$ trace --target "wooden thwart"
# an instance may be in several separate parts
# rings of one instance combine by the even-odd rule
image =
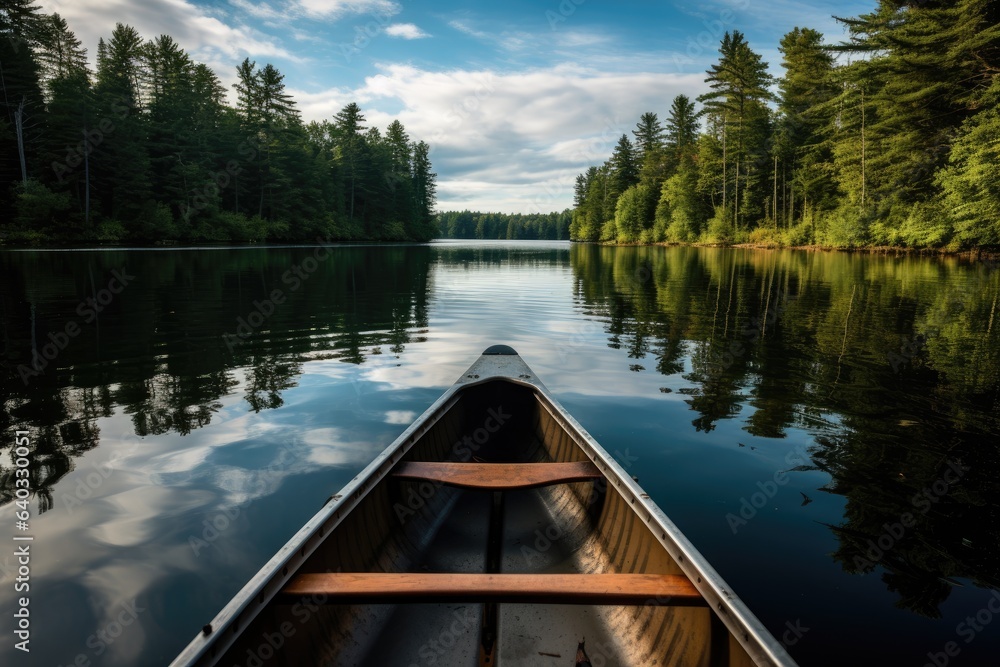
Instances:
[[[326,603],[414,603],[467,602],[633,605],[690,606],[705,606],[705,601],[688,578],[682,575],[654,574],[560,574],[418,573],[318,573],[297,575],[281,590],[280,599],[291,604],[303,596],[325,596]]]
[[[603,476],[592,462],[526,463],[517,464],[505,463],[416,462],[400,462],[391,474],[396,478],[418,479],[438,482],[452,486],[496,491],[533,488],[555,484],[599,479]]]

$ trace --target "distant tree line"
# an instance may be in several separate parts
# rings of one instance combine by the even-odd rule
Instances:
[[[269,63],[261,67],[248,59],[237,67],[236,108],[227,105],[224,86],[210,68],[195,61],[167,34],[145,41],[134,28],[119,23],[108,40],[99,41],[95,72],[90,71],[85,49],[59,14],[44,15],[33,0],[0,0],[0,62],[3,66],[0,135],[0,239],[21,243],[92,241],[181,242],[360,240],[425,240],[436,236],[435,183],[426,142],[411,140],[402,124],[395,120],[383,131],[367,125],[358,104],[348,104],[330,121],[303,123],[280,72]]]
[[[653,112],[644,113],[632,135],[622,135],[608,161],[577,176],[571,235],[576,240],[624,242],[752,242],[786,245],[942,247],[952,249],[1000,246],[1000,33],[1000,4],[987,0],[881,0],[873,13],[839,21],[847,28],[849,40],[831,47],[815,29],[795,28],[779,42],[785,76],[776,82],[739,30],[724,34],[718,62],[706,72],[710,91],[693,101],[684,94],[676,97],[664,123]]]
[[[457,239],[518,240],[568,240],[572,216],[570,209],[561,212],[544,214],[514,214],[473,212],[468,210],[439,213],[440,237],[445,238]]]

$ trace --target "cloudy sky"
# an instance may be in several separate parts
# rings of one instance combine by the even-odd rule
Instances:
[[[664,119],[675,94],[695,96],[705,91],[704,72],[717,58],[718,44],[726,30],[740,29],[780,76],[778,40],[795,26],[818,28],[833,43],[845,35],[831,15],[854,16],[874,9],[875,0],[718,0],[641,2],[613,0],[509,0],[473,3],[417,0],[39,0],[46,12],[59,12],[94,55],[98,38],[109,36],[116,22],[131,24],[146,38],[169,33],[199,61],[211,65],[228,85],[234,81],[236,65],[245,58],[278,66],[306,121],[327,119],[352,100],[361,106],[369,123],[382,127],[398,117],[413,138],[429,141],[438,178],[438,210],[468,209],[511,212],[558,211],[570,206],[575,175],[606,159],[618,137],[631,132],[642,112],[653,111]]]

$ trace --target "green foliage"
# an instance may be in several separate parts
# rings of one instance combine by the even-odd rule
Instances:
[[[575,215],[568,209],[558,213],[540,214],[511,214],[462,211],[443,212],[438,215],[439,236],[443,238],[493,240],[509,239],[522,240],[565,240],[570,238],[574,217],[578,224],[582,215],[578,211]]]
[[[733,216],[731,210],[721,207],[717,207],[712,218],[708,220],[707,227],[700,240],[704,243],[713,244],[728,244],[734,242],[735,235],[732,223]]]
[[[665,182],[657,212],[657,222],[662,227],[664,240],[683,243],[694,242],[699,238],[706,215],[705,206],[697,190],[698,180],[698,171],[691,159],[685,158],[677,172]]]
[[[31,232],[42,235],[54,233],[58,230],[60,219],[70,207],[70,198],[67,194],[54,192],[45,185],[35,180],[31,179],[24,183],[19,183],[15,188],[15,206],[14,221],[15,229],[22,232]]]
[[[956,243],[963,247],[985,246],[1000,247],[1000,78],[996,78],[983,100],[985,108],[963,124],[959,135],[953,144],[947,167],[938,174],[937,182],[943,191],[941,202],[954,226]]]
[[[919,248],[1000,247],[1000,13],[997,3],[986,0],[961,0],[951,3],[880,0],[872,13],[841,20],[849,33],[846,41],[836,46],[825,44],[819,31],[797,27],[782,38],[779,47],[785,72],[774,97],[767,65],[738,30],[726,33],[720,43],[719,60],[706,71],[710,91],[699,98],[704,127],[700,134],[693,103],[683,95],[675,98],[665,123],[663,153],[655,150],[656,113],[644,113],[635,132],[642,158],[634,172],[635,150],[623,136],[606,164],[591,168],[576,181],[572,234],[578,240],[651,238],[656,241],[730,243],[747,239],[761,244],[794,245],[818,243],[835,247],[882,245]],[[637,181],[646,187],[650,198],[637,222],[635,201],[621,202]]]
[[[868,239],[868,217],[864,209],[856,205],[846,204],[822,216],[822,221],[817,236],[817,241],[822,245],[835,248],[853,248],[865,245]]]
[[[120,221],[113,219],[107,219],[101,221],[97,226],[94,237],[98,242],[112,244],[127,240],[127,235],[125,227]]]
[[[365,128],[360,106],[349,104],[332,121],[305,125],[277,67],[245,60],[237,67],[236,108],[227,107],[224,87],[209,67],[194,61],[168,34],[146,41],[135,28],[120,23],[98,44],[96,74],[87,69],[86,52],[61,16],[44,14],[29,0],[18,0],[0,10],[0,57],[5,95],[0,100],[0,153],[14,158],[0,161],[0,206],[16,212],[0,223],[0,233],[50,241],[79,242],[293,241],[314,242],[318,239],[359,239],[427,240],[436,235],[436,188],[427,143],[412,141],[398,120],[388,127],[384,136],[377,128]],[[27,190],[17,195],[13,186],[19,183]]]
[[[642,185],[635,185],[626,190],[618,200],[614,219],[616,234],[615,240],[621,243],[637,243],[646,227],[646,203],[649,197],[648,187]]]

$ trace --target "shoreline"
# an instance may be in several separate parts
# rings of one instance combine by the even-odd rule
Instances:
[[[852,253],[875,255],[943,257],[951,257],[973,261],[1000,262],[1000,249],[995,250],[989,249],[949,250],[945,248],[913,248],[892,246],[841,247],[814,245],[787,246],[775,244],[749,243],[728,244],[718,243],[686,243],[666,242],[644,243],[622,243],[603,241],[580,241],[572,240],[571,243],[588,244],[610,247],[681,247],[722,248],[777,251],[790,250],[809,252]]]

